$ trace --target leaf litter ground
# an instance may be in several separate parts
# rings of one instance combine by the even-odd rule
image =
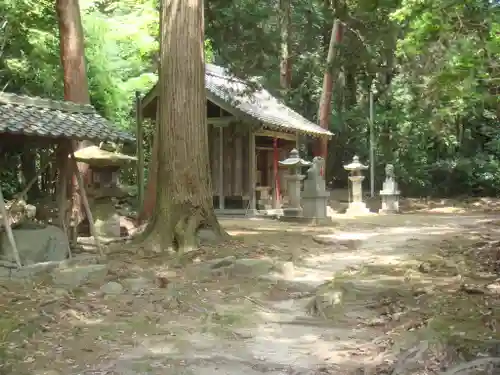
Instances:
[[[166,255],[132,256],[133,251],[109,253],[107,277],[71,290],[53,287],[47,277],[24,283],[4,283],[1,298],[0,334],[2,339],[0,369],[6,374],[232,374],[336,374],[393,372],[403,355],[422,341],[433,343],[423,365],[428,373],[440,370],[451,363],[479,355],[496,355],[500,338],[496,325],[500,317],[498,282],[500,223],[482,215],[399,215],[337,220],[332,227],[307,227],[267,220],[226,219],[221,222],[234,237],[224,245],[206,247],[175,261]],[[112,293],[102,287],[114,281],[125,287]]]

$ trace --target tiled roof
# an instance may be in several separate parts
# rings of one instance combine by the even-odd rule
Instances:
[[[227,69],[211,64],[206,63],[205,84],[208,99],[212,98],[220,102],[224,102],[227,111],[231,112],[235,116],[243,115],[261,123],[266,127],[285,132],[297,132],[317,136],[332,136],[333,134],[308,120],[271,95],[268,91],[262,88],[255,90],[254,86],[243,80],[235,77],[230,74]],[[158,85],[155,85],[143,99],[144,103],[154,102],[155,98],[158,94]]]
[[[205,84],[207,90],[221,100],[229,104],[233,107],[267,126],[281,131],[298,132],[314,135],[322,135],[331,136],[332,133],[313,123],[288,107],[282,102],[273,96],[266,90],[262,88],[256,90],[252,90],[248,83],[229,74],[228,70],[212,64],[206,64]]]
[[[91,105],[83,105],[65,101],[57,101],[36,97],[30,97],[0,92],[0,137],[2,133],[59,138],[70,138],[74,140],[111,141],[135,141],[134,137],[128,133],[116,129],[114,125],[98,114]]]

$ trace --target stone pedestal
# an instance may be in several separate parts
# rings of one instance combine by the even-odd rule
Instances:
[[[287,189],[289,201],[287,207],[283,208],[283,213],[285,217],[301,217],[303,213],[303,210],[300,203],[301,193],[301,182],[305,177],[304,175],[296,174],[292,174],[285,176],[287,183]]]
[[[350,176],[349,179],[351,181],[352,195],[352,200],[350,203],[346,212],[347,215],[357,216],[362,215],[370,214],[370,212],[366,205],[362,200],[362,182],[365,177],[358,175],[356,176]]]
[[[383,189],[380,193],[382,201],[382,206],[380,210],[379,211],[380,214],[388,214],[399,213],[399,195],[400,195],[399,191],[391,192],[383,191]]]
[[[93,208],[94,224],[96,232],[98,236],[107,237],[120,237],[121,232],[120,227],[120,217],[117,213],[114,204],[109,200],[104,200],[104,202],[100,202],[98,201],[93,204]]]
[[[255,188],[256,191],[258,196],[257,205],[259,209],[263,210],[267,210],[272,208],[271,204],[270,187],[266,186],[260,186]]]
[[[321,193],[313,195],[309,195],[304,192],[302,196],[303,216],[307,218],[322,219],[327,219],[327,203],[329,196],[328,192]]]
[[[327,219],[327,203],[330,195],[326,190],[325,180],[321,173],[324,165],[324,160],[320,157],[315,157],[313,160],[313,164],[307,172],[308,178],[304,182],[304,189],[302,193],[302,198],[303,216],[310,219],[322,221]]]

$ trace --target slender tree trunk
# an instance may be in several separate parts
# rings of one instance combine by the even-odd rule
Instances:
[[[280,79],[280,85],[282,89],[282,95],[286,94],[291,85],[291,81],[292,65],[290,57],[290,40],[291,18],[291,0],[280,0],[279,6],[280,6],[279,12],[280,18],[281,47]]]
[[[190,251],[198,246],[196,234],[199,228],[205,226],[210,228],[219,236],[224,236],[213,209],[209,159],[204,66],[204,33],[203,0],[164,0],[162,4],[161,17],[160,70],[159,82],[160,96],[159,102],[160,116],[158,127],[158,168],[155,211],[149,227],[149,237],[160,250],[172,249],[182,251]]]
[[[64,96],[65,100],[83,104],[90,104],[90,100],[85,61],[83,28],[81,18],[79,0],[56,0],[56,8],[59,22],[60,40],[60,54],[64,75]],[[73,212],[77,226],[84,218],[84,212],[82,209],[82,200],[76,179],[73,177]],[[85,176],[89,166],[85,163],[78,163],[78,170]],[[91,142],[83,141],[72,146],[77,149],[89,146]]]
[[[339,20],[335,20],[332,30],[325,69],[322,92],[318,113],[319,125],[323,128],[328,130],[329,127],[334,76],[333,71],[333,66],[335,58],[337,46],[340,44],[342,37],[342,25]],[[325,165],[327,165],[327,158],[328,140],[325,138],[319,138],[316,143],[315,151],[315,155],[323,157],[325,160]]]
[[[81,19],[80,9],[78,0],[56,0],[56,7],[59,21],[60,41],[60,52],[64,75],[64,92],[65,100],[72,101],[76,103],[89,104],[90,100],[89,93],[85,62],[83,29]]]
[[[290,56],[291,42],[290,44],[291,16],[291,0],[279,0],[279,19],[280,25],[281,45],[280,50],[281,54],[280,59],[280,77],[281,95],[283,99],[286,99],[288,92],[291,87],[292,64]],[[281,198],[280,190],[278,166],[279,155],[278,146],[278,139],[274,137],[273,144],[273,208],[279,207]]]
[[[154,208],[156,204],[156,191],[158,172],[158,149],[159,145],[158,136],[154,136],[152,144],[151,158],[149,164],[147,184],[145,189],[146,193],[144,199],[141,212],[139,213],[138,222],[141,223],[148,220],[152,217],[154,212]],[[158,109],[156,117],[154,134],[158,135],[159,121],[159,104]]]

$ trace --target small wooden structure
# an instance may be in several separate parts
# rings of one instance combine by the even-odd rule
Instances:
[[[125,132],[115,129],[113,125],[98,114],[92,106],[63,101],[57,101],[35,97],[30,97],[6,93],[0,93],[0,152],[4,153],[25,147],[53,149],[53,160],[48,161],[56,166],[57,174],[57,182],[55,190],[59,218],[58,223],[67,234],[70,213],[71,179],[74,177],[78,183],[87,217],[91,218],[91,214],[82,177],[77,168],[77,162],[73,152],[73,145],[75,141],[91,141],[98,142],[103,140],[131,142],[135,141],[134,137]],[[2,196],[0,200],[0,207],[7,232],[10,223],[3,207],[4,201]],[[27,189],[36,181],[37,175],[34,180],[28,183]],[[47,166],[42,165],[42,171]],[[14,249],[16,244],[11,244]]]
[[[226,69],[210,64],[206,64],[205,80],[207,100],[207,114],[210,160],[214,200],[217,213],[230,214],[254,213],[259,208],[279,208],[282,196],[286,195],[285,172],[278,167],[278,161],[286,158],[291,150],[297,147],[299,134],[317,137],[331,137],[332,133],[312,123],[285,105],[264,89],[252,90],[247,82],[230,75]],[[140,111],[144,117],[157,120],[158,106],[158,87],[156,86],[142,99]]]

